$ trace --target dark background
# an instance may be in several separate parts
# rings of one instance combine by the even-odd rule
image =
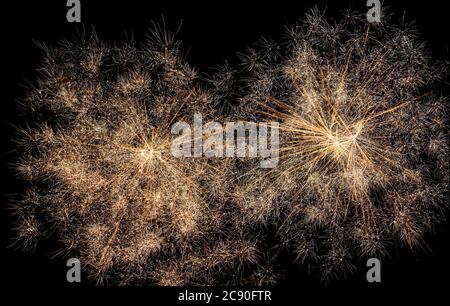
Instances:
[[[174,30],[183,22],[178,38],[183,41],[182,47],[187,53],[187,61],[204,73],[211,72],[212,68],[223,63],[225,59],[233,64],[237,63],[236,52],[242,51],[261,36],[270,37],[279,40],[283,33],[284,26],[293,24],[299,17],[303,17],[307,8],[317,5],[321,8],[327,8],[327,16],[339,17],[339,11],[350,7],[366,12],[366,1],[322,1],[318,0],[272,1],[268,4],[261,1],[136,1],[105,1],[81,0],[81,19],[86,28],[94,27],[101,40],[116,42],[132,32],[137,41],[144,40],[152,20],[158,22],[164,17],[167,28]],[[1,29],[2,93],[0,112],[1,173],[0,198],[1,250],[0,277],[7,285],[2,288],[6,293],[11,288],[22,289],[25,295],[32,289],[61,290],[68,293],[83,292],[80,288],[94,285],[84,281],[81,286],[67,283],[65,279],[66,269],[64,259],[51,257],[53,251],[51,242],[40,244],[35,253],[24,253],[9,246],[12,242],[11,221],[7,207],[12,196],[22,190],[22,183],[15,178],[10,163],[14,158],[13,131],[11,124],[21,124],[16,102],[24,96],[26,80],[34,80],[41,53],[32,40],[55,44],[60,39],[69,37],[81,28],[82,24],[71,24],[66,21],[66,0],[54,1],[22,1],[12,4],[1,3]],[[319,297],[348,296],[354,298],[362,293],[370,296],[394,292],[400,296],[415,293],[429,297],[443,294],[449,289],[450,265],[449,231],[447,223],[437,227],[435,235],[427,240],[431,250],[425,250],[412,254],[395,246],[390,258],[382,262],[382,282],[378,284],[367,284],[365,264],[361,262],[356,274],[345,280],[336,281],[324,286],[316,278],[307,276],[286,263],[283,267],[287,274],[276,291],[276,298],[296,298],[299,302],[304,294]],[[422,38],[433,52],[433,56],[448,60],[448,34],[450,22],[443,2],[435,1],[384,1],[397,13],[402,14],[406,10],[406,20],[415,20]],[[175,299],[177,289],[137,289],[141,293],[151,291],[153,295],[167,295],[168,300]],[[110,289],[98,289],[102,292],[112,293]],[[127,289],[116,289],[115,293],[122,292]],[[448,86],[442,90],[448,94]]]

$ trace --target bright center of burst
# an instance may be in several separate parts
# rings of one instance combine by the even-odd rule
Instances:
[[[328,139],[329,137],[329,142],[334,149],[337,150],[341,151],[345,151],[352,145],[357,141],[357,135],[352,134],[348,135],[343,134],[345,135],[335,133],[337,134],[329,134]]]
[[[154,150],[153,148],[147,148],[143,149],[140,149],[138,152],[138,156],[142,163],[146,164],[150,162],[153,163],[159,155],[159,152]]]
[[[155,161],[155,157],[157,152],[150,148],[145,148],[147,149],[140,149],[137,153],[138,159],[140,160],[139,165],[139,169],[137,170],[141,173],[143,172],[146,167],[150,164],[153,164]]]
[[[153,149],[141,149],[139,155],[140,153],[140,157],[145,158],[152,158],[153,156]]]

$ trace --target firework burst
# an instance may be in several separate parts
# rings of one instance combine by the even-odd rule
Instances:
[[[243,193],[254,197],[244,203],[262,222],[275,221],[280,223],[277,233],[282,244],[294,252],[298,260],[319,269],[325,280],[352,270],[354,257],[385,254],[389,243],[399,241],[413,249],[424,243],[424,236],[443,216],[448,180],[448,152],[447,100],[433,92],[433,83],[443,75],[443,68],[433,63],[423,44],[417,41],[414,30],[408,25],[397,27],[386,24],[389,16],[384,16],[382,24],[369,24],[357,14],[348,12],[341,21],[328,22],[319,10],[313,8],[299,25],[290,29],[286,53],[280,53],[281,47],[266,40],[242,56],[245,67],[249,72],[248,93],[242,100],[242,114],[254,114],[253,118],[268,118],[280,122],[281,145],[279,166],[269,171],[254,168],[246,171],[242,179]]]
[[[20,130],[18,146],[22,156],[16,167],[21,176],[30,182],[30,189],[15,206],[18,217],[17,238],[25,248],[33,248],[38,240],[46,237],[56,230],[61,241],[61,253],[77,256],[92,278],[100,282],[125,284],[156,283],[164,284],[209,283],[213,281],[207,272],[208,268],[223,269],[224,263],[232,262],[239,247],[232,248],[217,237],[213,242],[202,237],[213,229],[220,232],[220,213],[214,199],[220,198],[218,185],[225,186],[222,164],[203,158],[174,158],[171,153],[171,125],[177,121],[191,121],[194,113],[201,113],[206,118],[212,114],[211,103],[216,97],[204,90],[195,71],[185,63],[176,43],[170,33],[155,27],[146,45],[138,45],[133,42],[112,46],[100,42],[95,35],[85,35],[75,42],[65,41],[53,48],[42,46],[44,54],[40,80],[32,89],[24,104],[25,111],[33,119],[28,128]],[[207,250],[216,244],[220,252]]]
[[[91,278],[99,282],[123,284],[198,285],[233,284],[274,284],[280,276],[276,256],[280,250],[271,245],[274,240],[293,254],[296,259],[327,279],[352,272],[356,257],[379,256],[389,253],[389,244],[398,242],[414,250],[425,244],[425,236],[443,217],[448,188],[448,138],[447,99],[437,94],[434,85],[443,74],[443,67],[434,63],[424,45],[418,42],[415,31],[408,25],[392,26],[385,15],[381,24],[369,24],[356,13],[347,12],[342,20],[329,22],[314,8],[299,25],[290,29],[288,42],[281,46],[266,38],[242,56],[248,78],[245,92],[236,108],[239,81],[227,63],[209,78],[203,78],[185,62],[177,42],[169,32],[155,27],[146,44],[141,45],[132,41],[117,45],[103,44],[94,34],[75,41],[65,41],[54,47],[42,47],[44,55],[39,78],[23,104],[30,126],[20,130],[16,168],[31,187],[14,206],[17,217],[17,239],[25,249],[33,249],[38,241],[57,232],[63,255],[78,257]],[[172,139],[171,126],[178,121],[191,122],[195,113],[202,113],[203,119],[224,122],[228,120],[275,121],[280,123],[280,158],[278,166],[272,169],[260,169],[260,160],[248,158],[178,158],[171,154]]]

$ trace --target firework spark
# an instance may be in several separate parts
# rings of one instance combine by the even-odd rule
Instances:
[[[61,253],[78,257],[91,278],[104,283],[177,285],[252,284],[274,284],[281,275],[276,262],[277,249],[270,245],[274,239],[296,256],[298,262],[318,271],[325,280],[353,270],[354,257],[386,254],[390,243],[399,241],[413,250],[425,243],[424,237],[443,217],[448,185],[448,139],[447,100],[435,93],[433,86],[443,73],[442,67],[433,63],[424,45],[419,43],[411,26],[390,26],[386,15],[381,24],[367,24],[357,13],[347,12],[341,21],[328,23],[316,8],[303,22],[289,31],[289,40],[286,48],[266,39],[243,55],[248,80],[247,91],[236,108],[239,80],[234,76],[235,72],[227,63],[208,79],[200,77],[185,61],[173,36],[157,27],[145,45],[130,42],[112,46],[100,42],[94,34],[76,42],[66,41],[55,47],[45,48],[40,78],[23,105],[30,120],[29,127],[19,131],[17,171],[30,183],[30,188],[14,206],[18,217],[17,238],[25,248],[34,248],[37,242],[56,232],[61,240]],[[175,158],[171,153],[171,125],[178,121],[190,122],[196,112],[213,121],[239,120],[280,122],[280,161],[275,169],[261,169],[257,159],[217,158]],[[266,237],[273,229],[277,237]]]
[[[424,235],[443,217],[448,181],[448,153],[447,101],[433,92],[433,84],[442,74],[442,67],[434,64],[424,46],[417,41],[413,29],[407,25],[397,27],[387,24],[387,15],[382,24],[369,24],[357,14],[348,12],[341,21],[328,22],[319,10],[313,8],[302,23],[289,30],[288,52],[281,54],[281,47],[267,40],[242,56],[250,76],[247,95],[242,99],[242,113],[248,115],[251,109],[259,109],[253,118],[269,118],[280,122],[281,143],[279,167],[269,171],[253,168],[243,174],[243,193],[254,197],[242,204],[263,222],[278,221],[280,225],[277,231],[282,244],[292,250],[300,262],[307,262],[314,268],[318,268],[325,279],[353,270],[353,257],[373,255],[384,255],[390,242],[399,241],[413,249],[424,243]]]
[[[211,104],[216,98],[202,87],[196,72],[186,64],[171,34],[156,27],[146,45],[140,46],[133,42],[112,46],[101,43],[95,35],[86,36],[76,42],[66,41],[53,48],[42,47],[45,55],[40,78],[23,105],[33,119],[28,128],[20,130],[18,145],[22,157],[17,163],[18,172],[31,183],[29,191],[15,206],[18,216],[17,237],[24,247],[33,248],[38,240],[47,237],[56,228],[62,244],[62,253],[76,255],[94,280],[123,284],[142,283],[177,284],[214,282],[206,271],[211,268],[219,271],[234,262],[245,242],[236,238],[221,240],[219,235],[212,241],[203,236],[212,230],[219,232],[221,215],[214,198],[220,198],[220,186],[225,189],[224,163],[200,158],[190,159],[173,157],[170,150],[173,138],[170,127],[174,122],[191,120],[194,113],[201,113],[206,118],[212,113]],[[246,251],[251,253],[251,243]]]

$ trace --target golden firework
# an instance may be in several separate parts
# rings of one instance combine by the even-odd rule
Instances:
[[[352,258],[385,253],[389,242],[399,241],[412,248],[424,243],[424,235],[443,217],[448,180],[448,136],[446,99],[433,93],[433,84],[442,74],[441,67],[433,63],[423,45],[417,41],[413,30],[407,25],[396,27],[388,24],[386,19],[380,24],[371,24],[350,11],[339,21],[328,22],[319,10],[313,8],[304,21],[289,31],[288,48],[285,53],[278,52],[282,49],[267,40],[243,56],[250,78],[247,95],[242,98],[242,114],[253,114],[249,110],[257,108],[257,113],[253,118],[268,118],[280,122],[280,162],[277,168],[265,171],[256,168],[243,172],[241,193],[254,196],[241,205],[265,222],[279,222],[278,233],[281,244],[293,250],[301,262],[307,261],[327,278],[353,269]]]

